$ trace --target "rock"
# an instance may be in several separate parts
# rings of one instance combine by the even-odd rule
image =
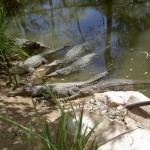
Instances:
[[[100,93],[95,93],[94,98],[96,99],[94,100],[105,101],[107,104],[108,105],[112,107],[116,107],[120,105],[127,105],[133,103],[145,101],[150,101],[150,99],[145,96],[141,93],[132,91],[108,91],[110,92]]]
[[[84,110],[82,123],[83,123],[82,129],[82,133],[84,133],[86,127],[88,126],[87,132],[88,131],[89,131],[96,125],[98,126],[95,129],[93,134],[90,139],[92,139],[89,142],[95,139],[95,141],[98,145],[104,143],[114,137],[124,132],[126,127],[121,124],[114,121],[112,121],[106,117],[102,115],[101,115],[97,112],[90,112],[90,110]],[[71,130],[72,128],[72,133],[76,132],[75,131],[74,124],[76,124],[75,121],[75,117],[74,119],[73,113],[70,112],[69,114],[72,118],[70,119],[70,123],[69,123]],[[76,118],[79,119],[82,111],[78,110],[76,112]]]
[[[129,132],[128,132],[119,136],[118,136],[112,140],[105,144],[99,147],[98,150],[128,150],[126,149],[131,150],[149,150],[150,146],[150,131],[144,129],[140,129],[140,128],[133,131]]]
[[[150,130],[150,106],[142,106],[144,107],[139,107],[132,109],[129,111],[128,110],[127,117],[131,118],[135,121],[137,125]]]
[[[122,110],[123,108],[123,106],[119,106],[118,105],[117,110]]]
[[[106,117],[102,115],[101,115],[97,112],[90,112],[90,110],[86,110],[88,109],[84,110],[82,122],[82,128],[81,130],[83,134],[86,128],[86,130],[86,134],[88,134],[89,131],[96,126],[96,127],[91,137],[90,136],[90,141],[88,141],[89,146],[91,144],[94,139],[98,146],[101,144],[105,143],[111,139],[119,135],[124,132],[126,128],[121,124],[117,122],[113,121],[112,121]],[[81,108],[75,110],[76,117],[74,116],[74,112],[67,112],[68,116],[68,124],[71,131],[71,134],[74,135],[76,134],[76,130],[75,126],[76,126],[79,124],[76,122],[76,118],[77,118],[78,121],[81,115]],[[53,122],[50,127],[51,131],[55,133],[56,133],[56,131],[59,121],[60,118],[59,118]],[[55,136],[57,134],[54,134],[54,138]]]

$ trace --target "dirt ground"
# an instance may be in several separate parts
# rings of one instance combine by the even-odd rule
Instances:
[[[31,115],[35,113],[32,101],[33,100],[29,97],[24,97],[20,96],[12,97],[8,97],[6,96],[7,92],[11,91],[12,89],[12,87],[10,87],[6,86],[6,83],[4,79],[0,78],[0,112],[11,118],[21,124],[26,126],[29,124]],[[14,127],[9,123],[1,119],[0,120],[0,150],[26,150],[28,145],[27,139],[25,138],[26,136],[15,127]],[[56,120],[60,115],[60,113],[56,107],[52,104],[48,103],[37,103],[37,108],[39,113],[44,117],[46,117],[47,121],[52,122]],[[39,148],[35,146],[35,145],[33,142],[31,149],[38,150]],[[33,120],[33,126],[36,125],[36,120],[37,119]],[[76,100],[76,103],[79,104],[80,102],[80,100]],[[89,98],[88,98],[89,100],[91,99]]]
[[[11,88],[7,87],[6,84],[5,80],[1,79],[0,80],[0,112],[8,116],[19,123],[26,125],[28,124],[30,120],[30,116],[34,113],[34,107],[33,109],[32,99],[28,97],[23,97],[19,96],[15,97],[7,97],[6,94],[9,91],[11,91]],[[27,139],[23,138],[25,137],[24,134],[19,131],[14,127],[10,124],[1,119],[0,120],[0,150],[26,150],[28,145],[27,143]],[[59,116],[59,113],[53,109],[51,109],[51,107],[45,104],[37,104],[37,107],[40,113],[44,115],[46,114],[50,115],[51,111],[52,113],[53,111],[52,116],[53,117],[49,116],[51,119],[56,118]],[[39,149],[33,145],[34,149]]]
[[[32,101],[32,98],[28,97],[17,96],[15,97],[8,97],[6,96],[7,92],[11,91],[13,87],[6,86],[6,82],[1,76],[0,78],[0,112],[8,116],[19,123],[25,126],[28,126],[30,121],[31,116],[35,113]],[[28,141],[25,135],[15,127],[1,119],[0,120],[0,150],[26,150],[28,146]],[[55,105],[51,103],[37,103],[37,108],[42,117],[45,117],[47,121],[52,122],[54,122],[60,115],[60,113]],[[145,105],[145,109],[138,109],[128,112],[128,116],[131,118],[134,118],[135,121],[143,127],[144,127],[150,130],[149,122],[150,123],[149,117],[150,107]],[[72,103],[77,109],[80,105],[84,104],[85,108],[90,110],[94,110],[98,112],[99,105],[91,104],[91,100],[92,102],[93,100],[91,96],[89,97],[73,100]],[[107,114],[107,117],[111,119],[112,121],[115,110],[111,109],[109,109],[109,114]],[[31,143],[31,149],[35,150],[39,150],[35,143]],[[33,118],[32,126],[36,126],[37,122],[37,118]],[[68,103],[62,103],[62,105],[66,108],[68,107]],[[125,118],[126,116],[126,115],[118,118],[120,119],[116,121],[118,121],[122,120],[122,117]],[[122,124],[126,120],[124,119],[123,120]],[[129,125],[132,122],[130,121]],[[106,106],[107,108],[108,110],[108,106]],[[124,124],[128,124],[127,122]]]

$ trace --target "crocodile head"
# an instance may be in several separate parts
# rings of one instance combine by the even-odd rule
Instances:
[[[52,62],[52,63],[44,65],[45,67],[49,67],[56,66],[63,63],[63,61],[61,60],[56,60]]]
[[[8,97],[21,96],[29,96],[36,97],[41,96],[46,93],[47,93],[47,91],[45,87],[43,86],[24,86],[23,88],[13,91],[9,92],[7,95]]]
[[[23,73],[28,72],[26,71],[28,67],[25,65],[23,64],[25,63],[19,63],[15,65],[11,71],[13,73],[18,75],[25,74]]]
[[[23,88],[23,90],[26,96],[31,96],[35,97],[40,96],[44,93],[45,93],[45,88],[42,86],[27,86]]]
[[[8,97],[21,96],[32,96],[33,94],[33,87],[31,86],[26,86],[22,88],[14,91],[8,92],[7,95]]]
[[[47,77],[51,77],[59,75],[56,73],[58,72],[54,72],[52,73],[51,73],[47,75],[45,76]]]

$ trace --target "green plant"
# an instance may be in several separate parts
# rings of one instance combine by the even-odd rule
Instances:
[[[6,17],[6,13],[5,13],[3,8],[1,6],[0,11],[0,59],[2,62],[5,68],[6,74],[8,75],[9,81],[10,82],[12,82],[12,78],[11,74],[9,70],[10,58],[12,58],[17,55],[18,57],[22,57],[26,55],[27,55],[22,49],[20,45],[18,45],[15,39],[16,38],[11,37],[7,35],[6,34],[5,32],[7,28],[9,21],[7,21],[5,17]]]
[[[75,126],[75,130],[76,131],[72,131],[70,127],[69,116],[64,110],[59,103],[56,98],[52,93],[52,97],[54,97],[54,101],[58,104],[59,109],[60,107],[61,115],[56,129],[56,125],[55,124],[56,133],[56,135],[55,139],[51,134],[51,130],[50,130],[48,122],[44,119],[42,117],[39,113],[37,109],[34,101],[33,100],[33,105],[35,110],[35,114],[32,116],[28,127],[26,127],[18,123],[7,117],[1,113],[0,114],[0,118],[10,123],[14,126],[18,128],[26,134],[28,139],[29,146],[30,148],[31,141],[35,141],[42,150],[69,150],[67,149],[74,150],[82,150],[86,148],[91,150],[96,149],[94,141],[92,142],[90,146],[88,144],[88,148],[86,147],[90,137],[92,134],[96,126],[89,132],[87,132],[88,127],[86,127],[84,132],[82,133],[81,128],[82,130],[83,111],[82,109],[81,115],[79,121],[76,117],[75,111],[74,110],[72,104],[71,105],[74,115],[74,116],[76,119],[76,124],[73,124],[74,128]],[[38,120],[39,121],[35,123],[40,125],[38,129],[33,127],[32,124],[32,118],[36,116]]]

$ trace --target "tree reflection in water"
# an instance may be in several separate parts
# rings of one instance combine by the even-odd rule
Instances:
[[[105,68],[110,69],[115,69],[119,72],[122,64],[124,66],[126,63],[131,64],[130,59],[132,59],[130,55],[131,55],[139,60],[138,66],[142,68],[140,61],[144,62],[146,67],[142,67],[144,72],[149,72],[148,65],[148,60],[143,60],[143,55],[139,55],[137,47],[137,43],[142,33],[148,31],[150,27],[150,20],[149,22],[150,15],[150,2],[145,0],[141,1],[135,0],[120,0],[116,1],[112,0],[107,1],[105,0],[72,0],[34,0],[32,1],[26,0],[22,12],[15,17],[14,20],[9,29],[9,34],[16,36],[21,32],[21,37],[41,41],[46,44],[52,47],[56,47],[60,45],[64,45],[67,43],[73,43],[75,44],[85,40],[90,40],[93,51],[99,54],[94,63],[97,72],[104,70]],[[122,74],[118,72],[118,76],[123,77],[123,74],[129,74],[130,77],[135,76],[135,72],[128,72],[129,68],[123,69]],[[143,50],[146,51],[146,48],[149,43],[144,43],[144,42],[140,44],[143,46]],[[138,73],[141,78],[145,78],[142,71],[142,74],[138,72]],[[133,49],[132,54],[130,50],[130,49]],[[145,77],[148,78],[148,75]]]

